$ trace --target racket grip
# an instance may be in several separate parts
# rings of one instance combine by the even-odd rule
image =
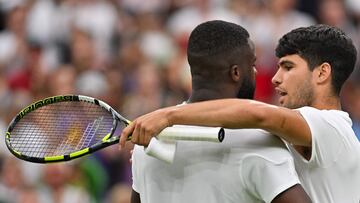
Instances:
[[[187,126],[183,125],[185,126],[175,126],[166,128],[162,131],[161,131],[157,137],[159,140],[168,141],[182,140],[187,141],[199,141],[218,142],[216,143],[222,142],[225,136],[225,132],[223,128],[219,127],[209,127],[191,126]]]

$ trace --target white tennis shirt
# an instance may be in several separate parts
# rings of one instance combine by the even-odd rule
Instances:
[[[139,193],[141,198],[141,203],[184,203],[188,202],[205,203],[251,203],[270,202],[279,194],[290,187],[300,182],[295,170],[293,160],[291,155],[282,141],[276,137],[270,135],[264,131],[256,129],[241,129],[239,130],[226,130],[225,140],[221,143],[195,142],[178,141],[176,153],[173,164],[168,164],[149,156],[144,153],[143,147],[139,146],[135,146],[132,157],[133,189]]]
[[[295,160],[295,166],[302,184],[304,188],[311,198],[314,203],[360,203],[360,143],[357,139],[351,127],[352,122],[347,113],[342,111],[334,110],[320,110],[310,107],[304,107],[298,109],[307,122],[310,128],[312,136],[312,155],[309,161],[303,158],[293,147],[289,146]]]

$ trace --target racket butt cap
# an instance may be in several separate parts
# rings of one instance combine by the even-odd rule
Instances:
[[[218,138],[220,143],[221,142],[224,140],[225,136],[225,132],[224,128],[221,128],[219,131]]]

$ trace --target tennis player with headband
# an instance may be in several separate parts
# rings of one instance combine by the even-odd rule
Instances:
[[[291,155],[282,141],[262,130],[237,129],[239,130],[226,130],[226,140],[222,143],[190,142],[183,141],[177,142],[177,149],[173,164],[168,164],[145,154],[144,147],[135,145],[132,158],[133,186],[132,202],[155,203],[182,203],[186,202],[207,203],[228,203],[232,202],[243,203],[258,203],[262,202],[283,203],[307,203],[311,201],[300,184]],[[192,82],[192,93],[187,103],[195,103],[207,100],[226,98],[240,98],[253,99],[255,84],[255,59],[254,46],[247,31],[239,25],[222,21],[210,21],[199,25],[191,33],[188,45],[188,60],[191,68]],[[127,137],[134,127],[130,127],[124,134],[122,138]],[[136,141],[141,140],[140,133],[135,131]],[[138,126],[137,120],[134,126]],[[159,119],[163,122],[167,120]]]
[[[138,144],[147,145],[149,139],[165,127],[170,125],[181,124],[213,126],[220,126],[228,128],[260,128],[280,137],[285,140],[295,160],[295,166],[303,186],[314,203],[360,203],[360,145],[351,127],[352,122],[348,114],[341,110],[340,91],[342,86],[354,69],[356,58],[356,50],[351,39],[340,30],[334,27],[323,25],[315,25],[308,27],[295,29],[285,35],[280,39],[275,53],[279,57],[278,70],[272,80],[279,95],[280,107],[245,99],[228,99],[204,102],[162,109],[139,118],[123,132],[122,144],[129,133],[133,133],[133,142]]]

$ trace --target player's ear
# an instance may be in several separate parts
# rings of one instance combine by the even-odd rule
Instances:
[[[326,82],[331,82],[331,73],[332,69],[330,64],[326,62],[324,63],[323,63],[317,67],[316,67],[314,71],[315,71],[316,83],[321,84],[325,83]]]
[[[237,82],[241,80],[241,71],[239,66],[237,65],[232,65],[231,68],[230,73],[231,77],[234,82]]]

